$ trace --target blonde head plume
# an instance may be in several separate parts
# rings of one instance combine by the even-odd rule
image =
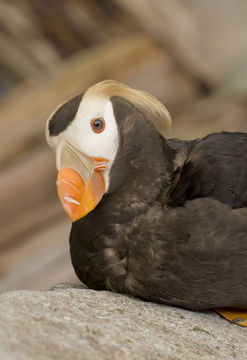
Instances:
[[[136,90],[129,87],[116,81],[110,80],[105,80],[94,85],[87,90],[83,98],[94,96],[102,96],[110,99],[110,98],[114,96],[118,96],[128,101],[134,105],[138,110],[142,112],[147,116],[148,120],[152,122],[158,132],[164,137],[167,132],[171,126],[171,117],[168,111],[164,105],[157,99],[153,96],[146,92],[140,90]]]

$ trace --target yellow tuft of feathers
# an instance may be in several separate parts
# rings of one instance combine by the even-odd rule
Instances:
[[[84,98],[88,97],[97,96],[102,96],[110,99],[110,98],[114,96],[118,96],[128,101],[136,107],[140,111],[144,113],[147,117],[153,124],[158,132],[164,137],[170,129],[172,121],[170,114],[166,107],[156,98],[148,93],[140,90],[133,89],[123,84],[113,80],[105,80],[97,83],[88,89],[84,95]]]

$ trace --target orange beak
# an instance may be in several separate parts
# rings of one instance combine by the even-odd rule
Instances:
[[[75,221],[85,216],[95,208],[102,198],[105,191],[105,183],[103,171],[104,171],[109,161],[107,159],[99,158],[90,159],[84,155],[76,151],[72,146],[67,143],[64,143],[58,147],[56,154],[58,171],[57,182],[57,189],[59,198],[65,211],[72,221]]]

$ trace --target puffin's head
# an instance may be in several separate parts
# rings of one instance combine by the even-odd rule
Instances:
[[[107,80],[90,87],[83,95],[79,95],[57,108],[48,120],[46,128],[46,138],[49,145],[56,153],[56,164],[58,172],[57,183],[58,194],[64,209],[72,221],[78,220],[93,210],[108,191],[111,183],[111,169],[123,140],[123,130],[135,126],[140,126],[135,119],[137,114],[146,119],[157,132],[164,135],[171,122],[169,112],[157,99],[147,93],[133,89],[114,81]]]

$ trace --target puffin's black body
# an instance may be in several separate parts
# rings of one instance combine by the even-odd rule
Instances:
[[[223,132],[192,141],[182,141],[174,139],[166,141],[140,112],[128,102],[118,97],[111,98],[118,125],[121,141],[115,161],[111,169],[110,188],[94,211],[83,218],[72,223],[70,238],[70,247],[73,266],[79,279],[90,287],[96,289],[109,289],[138,296],[147,300],[180,306],[191,309],[203,309],[224,306],[247,306],[247,134]],[[129,121],[130,112],[135,119],[134,123]]]

